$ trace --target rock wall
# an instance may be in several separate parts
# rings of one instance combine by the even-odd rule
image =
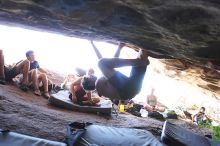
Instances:
[[[214,66],[219,67],[220,63],[220,53],[219,49],[220,41],[220,2],[217,0],[211,0],[207,1],[203,0],[150,0],[146,1],[142,0],[73,0],[0,0],[0,22],[13,24],[50,31],[58,32],[66,35],[92,39],[90,38],[101,39],[107,41],[115,41],[119,40],[141,48],[148,49],[152,52],[159,53],[169,57],[178,58],[198,63],[210,61]]]
[[[185,71],[189,68],[197,67],[201,68],[202,72],[197,72],[201,79],[208,81],[205,88],[220,92],[220,86],[219,80],[220,58],[220,0],[130,0],[0,0],[0,24],[13,25],[39,30],[61,33],[65,35],[89,39],[101,40],[111,42],[121,41],[134,48],[141,48],[149,50],[151,57],[162,58],[169,58],[178,59],[178,61],[173,61],[163,60],[168,65],[168,69]],[[180,68],[176,62],[182,62],[183,66]]]

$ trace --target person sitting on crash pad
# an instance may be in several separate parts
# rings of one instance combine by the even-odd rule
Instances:
[[[149,112],[155,111],[160,112],[164,112],[165,110],[165,108],[160,106],[158,106],[157,99],[157,98],[154,94],[154,88],[151,89],[151,94],[147,96],[147,102],[144,106],[145,110],[147,110]]]
[[[89,69],[84,77],[80,77],[73,82],[70,86],[70,93],[69,97],[72,102],[81,105],[94,105],[100,101],[101,100],[97,97],[92,97],[92,91],[95,90],[95,83],[97,78],[94,74],[94,70],[93,69]]]

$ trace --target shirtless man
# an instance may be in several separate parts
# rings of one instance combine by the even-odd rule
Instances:
[[[157,102],[157,98],[154,94],[154,88],[152,88],[151,93],[151,94],[147,96],[147,102],[144,106],[145,109],[149,112],[156,111],[160,112],[164,112],[165,110],[165,108],[163,107],[158,106]]]

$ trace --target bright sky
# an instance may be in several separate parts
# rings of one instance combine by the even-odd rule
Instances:
[[[50,69],[58,72],[65,75],[66,74],[74,73],[74,70],[77,66],[86,69],[91,67],[95,69],[97,75],[100,77],[101,73],[97,66],[97,62],[98,60],[95,54],[89,41],[81,39],[43,32],[38,32],[36,31],[13,27],[3,26],[0,25],[0,41],[1,39],[0,47],[4,52],[6,64],[10,64],[15,63],[25,58],[25,52],[32,49],[35,53],[36,58],[39,62],[41,67]],[[167,102],[167,100],[171,100],[175,107],[175,103],[179,102],[177,97],[181,96],[185,97],[189,96],[196,97],[195,100],[200,101],[199,99],[206,98],[205,95],[193,88],[188,84],[184,82],[174,80],[170,78],[157,73],[152,71],[149,66],[147,71],[143,85],[141,94],[136,97],[140,101],[144,101],[147,99],[142,97],[148,95],[152,87],[156,88],[155,93],[158,97],[159,101],[163,102]],[[100,51],[104,57],[112,57],[118,46],[102,42],[95,42],[95,44]],[[126,58],[128,55],[134,57],[136,56],[136,52],[128,48],[124,48],[121,53],[121,58]],[[129,75],[130,71],[130,68],[127,68],[121,71],[127,75]],[[188,101],[192,103],[192,100]]]
[[[0,49],[4,50],[6,64],[10,64],[15,63],[22,59],[26,58],[24,53],[29,50],[33,50],[35,53],[36,59],[40,63],[41,67],[51,69],[60,73],[65,74],[74,73],[75,67],[80,67],[86,69],[92,67],[96,69],[98,75],[102,74],[97,67],[97,62],[98,60],[91,46],[90,41],[76,38],[63,36],[61,35],[42,32],[13,27],[3,26],[0,25],[0,41],[1,39]],[[118,46],[102,42],[95,42],[95,44],[100,51],[103,57],[112,57]],[[129,50],[126,46],[121,53],[121,58],[126,57],[125,50]],[[132,50],[126,52],[132,54],[136,54],[136,52]],[[129,71],[124,71],[124,73],[128,75]]]
[[[35,51],[35,56],[39,63],[42,68],[47,68],[58,72],[65,75],[73,73],[76,67],[80,67],[86,69],[91,67],[95,69],[97,75],[101,77],[101,72],[97,66],[98,59],[92,48],[91,44],[89,40],[82,39],[70,37],[65,36],[57,34],[53,34],[45,32],[34,31],[16,27],[12,27],[0,25],[0,41],[1,39],[0,48],[3,50],[5,58],[5,64],[12,64],[26,58],[25,53],[26,51],[31,50]],[[103,42],[95,42],[95,44],[101,53],[103,57],[112,57],[114,54],[118,46],[111,44]],[[137,54],[137,52],[127,47],[124,47],[121,52],[120,58],[135,58]],[[120,69],[124,74],[128,76],[130,72],[130,67],[124,67],[126,68]],[[148,81],[144,86],[146,88]]]

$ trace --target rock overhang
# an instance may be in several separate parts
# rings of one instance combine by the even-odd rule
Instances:
[[[171,58],[176,59],[186,65],[187,67],[195,65],[203,68],[210,75],[210,70],[215,72],[212,78],[215,78],[215,86],[220,87],[219,82],[220,54],[220,2],[217,0],[211,0],[207,1],[203,0],[166,0],[151,0],[147,1],[139,0],[56,0],[0,0],[0,23],[7,25],[16,25],[32,29],[60,33],[64,35],[81,38],[99,40],[110,42],[122,41],[133,48],[142,48],[148,50],[153,58],[159,56],[166,59]],[[164,63],[176,69],[175,61],[169,61],[165,60]],[[181,68],[181,70],[186,70],[186,68]]]

